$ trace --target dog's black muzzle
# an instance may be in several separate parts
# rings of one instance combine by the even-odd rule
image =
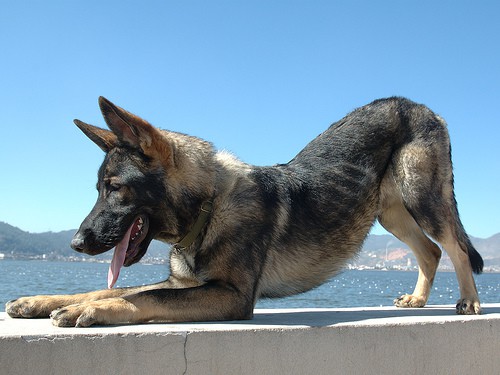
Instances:
[[[83,236],[78,233],[76,233],[73,238],[71,242],[71,248],[76,251],[80,252],[84,252],[85,248],[86,248],[85,244],[85,240]]]
[[[70,244],[71,248],[78,252],[87,254],[92,256],[100,254],[111,249],[113,245],[108,246],[99,244],[94,240],[94,236],[90,233],[82,233],[80,229],[74,236]]]

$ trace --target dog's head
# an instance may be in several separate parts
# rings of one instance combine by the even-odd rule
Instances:
[[[210,189],[206,188],[201,191],[198,185],[206,186],[207,182],[199,184],[200,173],[210,173],[211,168],[204,165],[198,165],[203,159],[203,153],[212,152],[208,143],[175,133],[159,130],[144,120],[114,105],[102,96],[98,101],[104,118],[110,130],[106,130],[75,120],[75,124],[95,143],[107,154],[98,172],[98,198],[94,207],[81,225],[70,244],[74,250],[92,255],[99,254],[116,247],[110,271],[115,271],[114,281],[122,265],[128,266],[137,262],[144,256],[152,239],[157,238],[169,242],[177,242],[190,226],[195,218],[202,201],[208,197]],[[190,140],[203,150],[202,154],[186,155],[182,151]]]

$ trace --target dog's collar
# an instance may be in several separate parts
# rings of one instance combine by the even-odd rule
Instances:
[[[206,224],[211,213],[213,208],[213,203],[210,201],[204,201],[201,206],[200,212],[198,217],[192,228],[184,238],[173,246],[178,250],[182,250],[188,247],[193,244],[193,243],[197,238]]]

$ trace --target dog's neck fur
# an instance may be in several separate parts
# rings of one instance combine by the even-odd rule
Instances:
[[[172,192],[171,196],[188,196],[202,198],[196,203],[192,201],[190,206],[184,207],[185,219],[189,224],[182,226],[174,246],[181,250],[190,246],[197,240],[210,218],[212,210],[212,204],[215,194],[217,168],[214,156],[215,152],[212,144],[201,139],[176,132],[161,130],[161,134],[171,150],[173,165],[163,165],[164,170],[168,178],[168,184],[164,187]],[[185,202],[175,202],[177,206]]]
[[[200,212],[196,221],[190,231],[185,235],[183,239],[173,246],[178,250],[183,250],[193,244],[195,240],[199,237],[203,229],[206,225],[209,219],[213,206],[213,202],[209,201],[204,201],[201,207]]]

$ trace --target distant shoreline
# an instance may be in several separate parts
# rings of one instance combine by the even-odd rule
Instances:
[[[5,254],[0,254],[0,264],[3,261],[35,261],[52,262],[89,263],[108,264],[111,262],[111,258],[81,257],[48,257],[44,258],[43,256],[1,256]],[[393,268],[389,267],[373,267],[364,265],[354,266],[350,265],[340,272],[349,271],[374,271],[385,272],[389,271],[394,272],[411,272],[418,273],[418,268],[414,267],[405,269],[398,266]],[[168,259],[154,258],[147,258],[140,261],[141,265],[168,265]],[[485,267],[482,273],[500,273],[500,269],[496,267]],[[436,272],[452,273],[456,270],[446,266],[442,267],[440,266]]]

